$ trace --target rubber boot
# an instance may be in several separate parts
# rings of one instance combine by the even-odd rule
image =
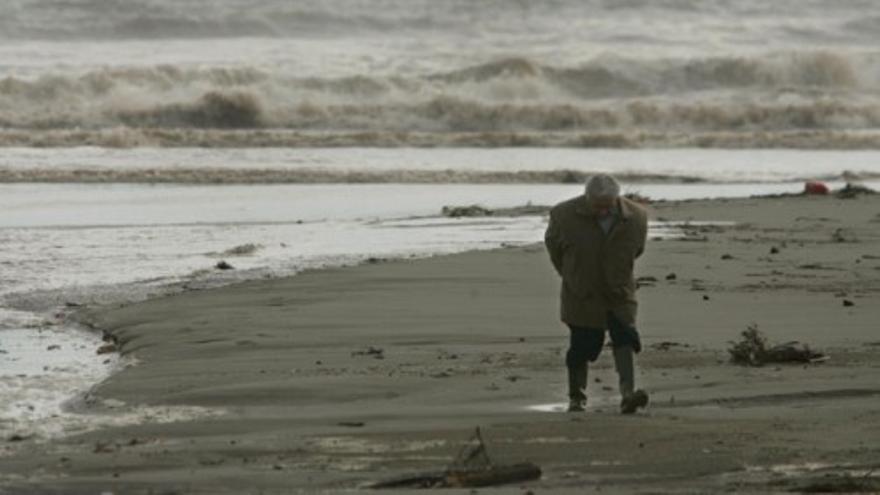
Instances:
[[[633,356],[634,352],[632,348],[628,346],[622,346],[614,349],[614,355],[615,365],[619,378],[619,383],[621,398],[621,405],[620,409],[622,414],[633,414],[639,409],[647,406],[649,398],[646,392],[642,390],[635,390]]]
[[[568,373],[569,395],[570,402],[569,405],[569,412],[583,411],[586,404],[586,393],[588,370],[588,365],[585,363],[581,365],[572,367],[567,367]]]
[[[619,386],[620,394],[623,399],[630,397],[634,393],[635,385],[633,357],[634,351],[630,346],[622,346],[613,348],[613,354],[615,365],[619,378]]]

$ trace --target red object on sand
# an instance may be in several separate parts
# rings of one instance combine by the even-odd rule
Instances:
[[[818,181],[808,181],[805,183],[804,192],[805,194],[824,195],[828,194],[830,192],[828,186],[822,182]]]

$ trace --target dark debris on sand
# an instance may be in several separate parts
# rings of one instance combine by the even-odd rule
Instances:
[[[820,478],[811,480],[800,486],[790,489],[789,492],[804,493],[876,493],[880,492],[880,479],[871,476],[874,472],[870,472],[865,476],[854,476],[850,474],[836,475],[838,474],[830,474]]]
[[[879,193],[870,188],[863,185],[850,183],[848,182],[844,187],[831,193],[836,199],[854,199],[864,195],[874,195]],[[769,194],[751,195],[750,198],[755,199],[769,199],[810,196],[815,195],[805,191],[793,193],[777,193]]]
[[[551,207],[543,205],[534,205],[530,202],[525,205],[515,207],[491,209],[477,204],[465,206],[444,206],[441,211],[443,216],[452,218],[467,217],[504,216],[513,217],[517,216],[538,215],[547,214]]]
[[[841,199],[854,199],[862,195],[873,195],[878,194],[877,191],[862,185],[848,183],[841,189],[834,192],[834,197]]]
[[[493,211],[485,207],[478,205],[472,205],[468,206],[459,206],[455,207],[451,206],[444,206],[441,213],[445,216],[454,218],[461,217],[473,217],[492,216]]]
[[[651,344],[649,347],[654,350],[663,351],[668,351],[674,348],[688,348],[692,347],[689,344],[670,341],[662,341],[662,342]]]
[[[758,329],[757,325],[751,324],[741,335],[741,340],[737,342],[731,342],[731,346],[728,350],[731,356],[731,361],[735,364],[747,366],[760,366],[770,363],[815,363],[825,361],[828,357],[823,353],[813,350],[807,345],[795,341],[772,346],[768,345],[766,338]]]
[[[372,346],[370,346],[366,349],[352,352],[350,356],[371,356],[376,359],[384,359],[384,349]]]

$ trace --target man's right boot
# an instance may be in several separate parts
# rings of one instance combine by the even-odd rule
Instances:
[[[569,403],[568,412],[581,412],[585,410],[586,404],[586,393],[588,369],[586,364],[580,366],[568,367],[568,373]]]

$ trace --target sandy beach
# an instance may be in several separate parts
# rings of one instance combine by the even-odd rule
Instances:
[[[361,493],[411,477],[451,493],[701,493],[880,492],[880,10],[869,0],[554,0],[550,2],[447,0],[13,0],[0,5],[0,494],[216,494]],[[623,196],[646,199],[650,216],[647,251],[636,265],[643,350],[637,357],[637,387],[650,393],[650,403],[636,415],[622,415],[611,349],[592,366],[584,414],[566,414],[568,328],[559,320],[560,283],[542,242],[550,207],[579,193],[599,173],[615,176]],[[460,469],[468,451],[487,470]]]
[[[541,244],[418,259],[386,260],[180,294],[120,307],[88,307],[76,318],[116,338],[122,354],[131,364],[95,388],[87,399],[73,406],[86,415],[109,417],[147,408],[168,413],[137,425],[98,428],[92,432],[51,441],[4,439],[0,448],[0,493],[255,493],[344,492],[402,474],[443,469],[480,426],[492,459],[498,463],[534,462],[543,469],[540,481],[478,490],[487,493],[583,493],[586,488],[609,493],[782,492],[858,482],[880,488],[880,195],[864,195],[849,199],[798,196],[654,203],[650,207],[652,220],[732,222],[719,225],[687,227],[684,239],[652,240],[637,267],[637,276],[657,279],[640,287],[639,327],[647,348],[638,356],[639,384],[651,394],[649,409],[633,417],[617,414],[616,378],[608,351],[602,355],[590,379],[587,414],[558,412],[566,399],[563,357],[568,332],[558,319],[558,281]],[[744,367],[729,363],[728,346],[753,323],[773,342],[800,341],[830,357],[823,363]]]

